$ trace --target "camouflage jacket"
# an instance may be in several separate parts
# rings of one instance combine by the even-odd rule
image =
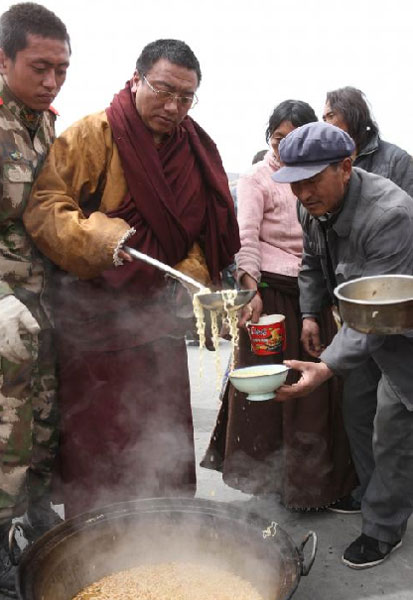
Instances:
[[[55,114],[51,111],[45,111],[39,115],[39,120],[33,141],[23,120],[26,108],[11,92],[1,76],[0,79],[0,298],[13,293],[27,304],[26,297],[39,297],[44,288],[44,271],[43,260],[31,241],[22,222],[22,216],[35,178],[54,139],[54,130]]]

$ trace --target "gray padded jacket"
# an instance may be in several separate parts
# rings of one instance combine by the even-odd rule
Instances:
[[[376,134],[361,151],[356,158],[353,164],[369,172],[382,176],[391,180],[413,197],[413,157],[396,145],[384,141]]]

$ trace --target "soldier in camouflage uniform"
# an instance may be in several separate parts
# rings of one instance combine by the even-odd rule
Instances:
[[[33,537],[44,532],[59,519],[50,506],[50,485],[57,448],[57,416],[55,366],[50,319],[48,309],[44,260],[35,249],[23,225],[22,216],[34,180],[54,139],[55,112],[49,108],[65,79],[70,55],[70,41],[64,24],[51,12],[42,6],[32,3],[21,3],[13,6],[0,17],[0,304],[0,592],[14,594],[14,568],[9,563],[6,551],[7,536],[12,518],[22,514],[27,507],[25,521]]]

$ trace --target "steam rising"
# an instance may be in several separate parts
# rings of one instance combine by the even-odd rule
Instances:
[[[232,514],[197,501],[175,500],[169,507],[167,499],[117,505],[89,520],[79,519],[69,535],[61,536],[58,552],[52,551],[42,558],[37,579],[39,583],[39,596],[44,600],[69,600],[88,585],[108,575],[141,565],[158,565],[164,563],[188,563],[228,571],[250,582],[266,600],[275,600],[285,597],[286,586],[293,585],[297,572],[297,560],[280,532],[266,538],[263,534],[265,528],[242,519],[239,514]]]
[[[97,301],[90,282],[75,282],[75,288],[65,276],[67,284],[61,288],[60,300],[64,294],[63,308],[71,303],[77,311],[58,310],[60,395],[63,433],[61,447],[63,482],[68,516],[113,503],[138,498],[168,496],[192,496],[195,492],[195,458],[188,369],[184,333],[189,328],[188,320],[176,317],[173,295],[168,287],[148,297],[137,293],[128,296],[110,289],[98,287],[101,298]]]

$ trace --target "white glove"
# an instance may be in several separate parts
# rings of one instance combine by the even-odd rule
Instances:
[[[38,333],[41,328],[26,306],[13,295],[9,295],[0,300],[0,355],[10,361],[16,363],[23,362],[30,359],[30,354],[24,345],[23,341],[21,340],[20,333],[29,333],[33,335]]]

